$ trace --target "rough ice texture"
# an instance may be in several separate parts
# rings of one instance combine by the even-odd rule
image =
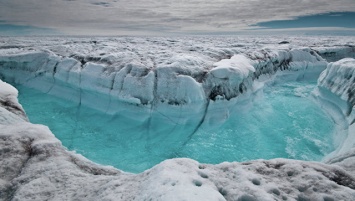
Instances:
[[[355,161],[355,59],[351,58],[346,58],[333,63],[328,64],[327,70],[323,71],[318,80],[318,89],[315,94],[325,110],[329,112],[337,124],[338,135],[340,139],[338,143],[338,149],[327,157],[327,162],[332,163],[337,163],[342,164],[345,168],[354,173]]]
[[[177,38],[173,39],[155,38],[100,38],[92,39],[74,38],[70,39],[56,38],[48,38],[43,40],[20,38],[1,38],[0,54],[0,77],[15,83],[20,83],[59,96],[65,94],[67,99],[79,102],[106,112],[108,105],[115,110],[113,103],[115,99],[138,105],[144,109],[164,105],[172,108],[176,105],[186,105],[190,113],[195,111],[189,105],[198,104],[204,111],[220,102],[231,101],[259,89],[264,81],[278,75],[283,79],[293,79],[316,76],[326,67],[328,61],[354,56],[352,43],[343,38],[322,38],[316,41],[312,38],[290,38],[290,44],[278,45],[278,40],[272,38],[240,39],[226,38],[222,40],[211,37],[204,38]],[[238,200],[242,201],[263,200],[352,200],[355,196],[355,147],[353,142],[355,131],[353,120],[354,59],[345,59],[338,62],[330,63],[319,79],[319,88],[315,95],[323,106],[330,112],[337,123],[346,121],[341,125],[344,132],[337,151],[329,156],[325,163],[280,159],[225,163],[216,165],[202,164],[190,159],[175,159],[167,160],[140,174],[129,174],[116,169],[95,164],[81,156],[66,150],[46,126],[30,124],[17,98],[17,90],[4,82],[0,83],[0,200]],[[97,108],[98,104],[90,106],[93,97],[101,101],[105,107]],[[336,53],[326,57],[328,49]],[[325,47],[331,43],[337,48]]]
[[[346,113],[344,110],[344,115],[349,116],[353,116],[353,114],[355,103],[355,59],[351,58],[347,58],[333,63],[330,63],[325,71],[320,75],[319,82],[318,86],[329,90],[340,98],[344,101],[348,103],[346,110]],[[354,119],[349,119],[351,120],[350,124],[354,124]]]
[[[278,76],[283,79],[295,79],[318,76],[321,71],[325,69],[327,62],[317,54],[317,48],[323,48],[324,41],[319,42],[314,48],[304,47],[297,38],[293,44],[279,45],[277,40],[260,38],[255,39],[222,37],[217,39],[213,37],[191,38],[54,38],[44,38],[40,41],[36,40],[32,42],[25,38],[5,38],[1,41],[6,44],[0,50],[0,77],[12,83],[21,84],[37,89],[43,92],[73,101],[113,115],[119,113],[132,118],[129,111],[122,112],[122,102],[137,106],[146,111],[158,111],[161,117],[168,116],[172,123],[177,122],[183,123],[188,122],[195,125],[195,129],[185,132],[190,137],[204,122],[209,122],[210,126],[215,126],[222,123],[217,116],[224,116],[229,113],[228,108],[216,115],[213,111],[225,106],[225,100],[234,103],[248,97],[261,88],[265,80]],[[161,121],[150,115],[141,115],[139,121],[146,122]],[[179,116],[171,116],[175,113],[186,114],[184,120]]]
[[[27,121],[27,117],[22,107],[18,102],[17,97],[18,93],[17,89],[10,85],[0,80],[0,112],[1,114],[5,113],[5,109],[13,114],[7,115],[1,115],[1,122],[5,124],[7,124],[11,122],[11,118],[21,118]]]
[[[258,39],[260,44],[252,40],[224,38],[217,39],[205,37],[206,38],[177,38],[173,39],[157,38],[104,38],[90,39],[74,38],[70,39],[50,38],[34,44],[24,40],[12,41],[2,41],[6,43],[11,43],[0,49],[0,65],[2,69],[0,75],[10,81],[33,87],[52,94],[66,94],[66,98],[89,105],[92,101],[88,102],[79,99],[80,93],[84,91],[104,95],[115,100],[153,107],[160,104],[179,105],[206,102],[222,98],[229,100],[237,97],[242,93],[254,91],[252,81],[264,75],[272,76],[278,71],[299,71],[300,77],[305,70],[319,72],[325,68],[326,62],[317,52],[327,53],[327,49],[322,45],[311,48],[301,46],[299,40],[292,45],[279,45],[277,41],[270,42],[266,39]],[[16,42],[20,43],[19,48],[14,48]],[[102,103],[102,109],[109,107]]]

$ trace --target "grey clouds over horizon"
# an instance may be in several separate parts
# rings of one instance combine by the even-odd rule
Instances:
[[[307,15],[313,15],[332,12],[355,12],[355,0],[339,0],[335,1],[323,0],[227,0],[208,1],[204,0],[138,0],[134,1],[124,0],[6,0],[0,0],[0,30],[7,28],[18,28],[22,27],[46,30],[50,33],[77,35],[116,35],[187,34],[229,33],[255,31],[255,26],[264,22],[279,20],[288,20]],[[12,30],[7,30],[10,35]],[[1,24],[5,24],[8,26],[1,26]]]

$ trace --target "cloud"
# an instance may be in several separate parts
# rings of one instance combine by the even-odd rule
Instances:
[[[248,29],[250,25],[268,21],[293,19],[299,16],[317,14],[331,12],[355,11],[355,7],[354,0],[339,0],[335,1],[325,0],[220,0],[216,1],[204,0],[91,0],[13,0],[0,0],[0,19],[12,24],[29,26],[44,27],[55,29],[68,34],[98,34],[102,35],[125,34],[162,34],[185,33],[196,32],[201,33],[236,32]]]
[[[105,7],[110,7],[110,3],[106,2],[94,2],[91,4]],[[70,0],[72,1],[74,0]]]

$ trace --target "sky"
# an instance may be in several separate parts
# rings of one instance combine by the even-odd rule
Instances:
[[[188,35],[231,34],[270,34],[281,33],[312,34],[355,35],[355,0],[213,0],[88,0],[0,0],[0,35],[103,35]]]

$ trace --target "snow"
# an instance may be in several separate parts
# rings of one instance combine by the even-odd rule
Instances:
[[[218,62],[214,63],[215,68],[211,69],[211,74],[216,77],[221,79],[229,77],[230,74],[235,72],[239,77],[238,81],[241,82],[241,81],[249,76],[249,74],[255,72],[255,68],[250,64],[250,60],[248,59],[243,55],[235,55],[230,58],[232,59],[224,59]]]
[[[20,118],[27,121],[27,117],[24,112],[22,106],[19,104],[17,99],[18,93],[17,89],[12,86],[1,80],[0,81],[0,114],[2,114],[0,117],[0,124],[10,124]]]
[[[167,160],[140,174],[132,174],[120,171],[112,167],[96,164],[73,152],[67,150],[46,126],[30,123],[17,99],[17,89],[0,80],[0,200],[184,200],[352,200],[355,196],[355,150],[354,97],[355,59],[345,59],[329,64],[326,60],[353,57],[351,38],[319,38],[290,38],[290,44],[278,45],[280,38],[235,39],[226,37],[222,41],[208,37],[196,39],[193,45],[191,39],[137,38],[98,38],[94,44],[90,38],[45,38],[36,43],[22,38],[0,38],[2,45],[13,44],[12,48],[0,48],[0,78],[11,82],[28,86],[75,101],[106,112],[113,113],[124,110],[118,103],[123,101],[132,107],[148,110],[154,107],[165,115],[174,114],[177,109],[182,115],[173,118],[182,123],[192,121],[198,125],[200,121],[209,121],[216,125],[228,117],[228,104],[235,104],[241,101],[248,101],[263,86],[277,77],[281,79],[297,79],[317,76],[326,68],[319,78],[318,89],[314,95],[339,125],[338,149],[326,158],[323,163],[281,159],[251,161],[243,163],[201,164],[194,160],[182,158]],[[144,121],[150,117],[142,115],[137,117]],[[207,111],[222,111],[215,116]],[[27,46],[15,47],[25,42]],[[157,117],[152,121],[160,121]]]
[[[10,85],[5,82],[4,82],[0,80],[0,86],[2,90],[0,92],[0,97],[3,98],[11,97],[13,99],[12,101],[17,98],[18,93],[17,89]]]

